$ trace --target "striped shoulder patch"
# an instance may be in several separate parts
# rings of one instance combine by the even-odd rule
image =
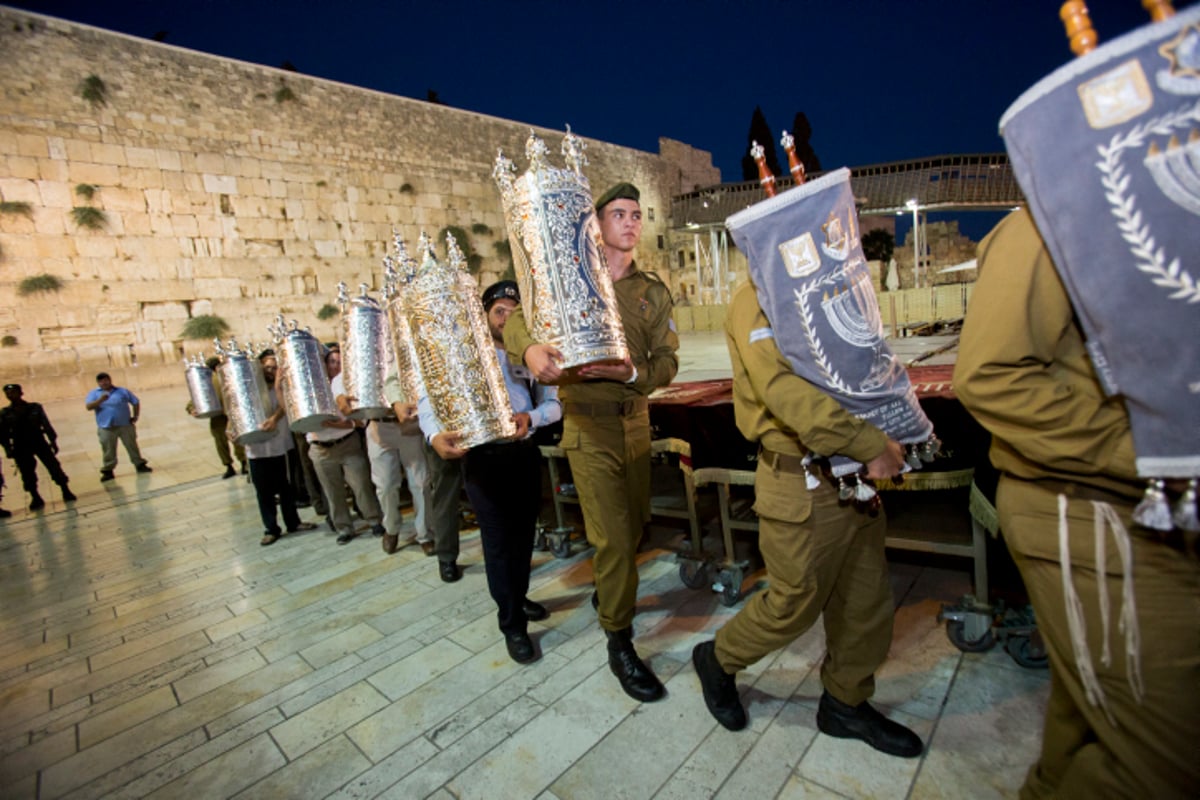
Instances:
[[[767,339],[774,339],[773,329],[770,327],[759,327],[761,328],[752,329],[749,334],[749,342],[752,344]]]

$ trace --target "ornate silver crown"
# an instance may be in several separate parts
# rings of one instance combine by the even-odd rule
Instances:
[[[568,169],[553,168],[547,161],[548,148],[532,131],[525,146],[530,168],[518,177],[513,162],[499,152],[493,174],[500,190],[526,325],[536,342],[555,346],[564,354],[563,369],[596,362],[625,360],[628,352],[609,271],[606,264],[590,186],[583,173],[585,144],[568,129],[561,147]]]

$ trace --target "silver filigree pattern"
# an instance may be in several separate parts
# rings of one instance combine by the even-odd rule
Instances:
[[[493,173],[500,190],[526,325],[535,341],[555,346],[564,356],[562,367],[567,370],[590,363],[621,361],[629,354],[603,249],[589,182],[580,170],[585,163],[583,143],[570,132],[562,147],[571,168],[559,169],[546,164],[546,145],[532,133],[526,147],[531,161],[528,171],[513,178],[513,164],[499,153]]]

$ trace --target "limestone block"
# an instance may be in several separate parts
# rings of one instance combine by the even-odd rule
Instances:
[[[64,160],[38,160],[38,177],[43,180],[50,181],[66,182],[69,174],[68,163]]]
[[[238,194],[238,185],[237,178],[231,175],[220,175],[206,173],[202,175],[205,191],[214,194],[223,194],[234,195]]]
[[[221,220],[213,217],[201,216],[197,218],[197,223],[200,235],[204,237],[219,239],[223,237],[223,226]]]
[[[77,255],[76,238],[65,238],[60,236],[38,235],[33,238],[34,254],[37,259],[50,259],[54,258],[69,259]]]
[[[269,195],[270,191],[270,181],[264,178],[249,179],[249,188],[245,190],[245,185],[248,181],[243,181],[243,187],[247,194],[257,197],[265,197]]]
[[[171,217],[172,231],[176,237],[193,237],[199,235],[199,229],[196,217],[189,214],[176,214]]]
[[[36,206],[41,204],[40,192],[37,183],[33,180],[10,177],[6,176],[0,178],[0,195],[5,201],[18,202],[26,202]]]
[[[39,177],[38,160],[32,157],[13,155],[5,157],[0,163],[0,168],[4,168],[4,174],[13,178],[20,178],[35,179]]]
[[[185,190],[196,195],[203,195],[205,191],[202,177],[198,174],[190,172],[184,172],[183,177]]]
[[[58,306],[54,308],[55,319],[59,327],[85,327],[93,324],[93,308],[86,306]]]
[[[316,250],[311,242],[288,238],[282,240],[283,250],[285,255],[290,258],[304,258],[316,256]]]
[[[105,164],[71,161],[68,168],[69,179],[72,184],[85,183],[100,186],[115,186],[119,180],[119,174],[116,166],[109,164]]]
[[[197,153],[195,157],[195,168],[203,173],[222,174],[228,171],[224,155],[216,153]]]
[[[217,237],[198,237],[191,240],[191,246],[196,256],[207,258],[220,258],[224,256],[224,244],[223,240]]]
[[[194,297],[203,298],[215,301],[225,298],[239,298],[243,296],[243,281],[236,278],[195,278],[192,282],[194,289]]]
[[[267,196],[274,198],[284,198],[288,197],[287,183],[282,180],[269,180]]]
[[[259,159],[254,158],[241,157],[234,159],[229,159],[235,163],[230,164],[230,171],[239,178],[248,179],[255,179],[260,177],[262,173]]]
[[[185,191],[185,181],[183,172],[164,170],[162,174],[162,184],[164,189],[172,191]]]
[[[74,240],[75,249],[78,255],[87,258],[98,258],[111,259],[117,257],[117,250],[116,241],[110,237],[80,237]]]
[[[125,154],[125,149],[122,145],[101,143],[93,143],[91,147],[93,161],[101,164],[119,166],[127,166],[127,162]]]
[[[68,160],[72,162],[79,162],[90,163],[94,162],[91,152],[91,143],[89,142],[77,139],[66,139],[65,146]]]
[[[139,344],[145,343],[152,344],[159,342],[166,338],[164,324],[160,321],[143,321],[134,323],[135,338],[135,342]],[[134,354],[131,352],[131,359]]]
[[[150,213],[148,217],[151,232],[155,235],[173,235],[173,229],[171,221],[171,215],[164,213]]]
[[[160,149],[155,151],[156,166],[163,170],[172,171],[178,171],[182,169],[181,162],[180,153],[173,150]]]
[[[346,254],[344,242],[340,240],[314,240],[313,244],[319,257],[326,258],[343,258]]]
[[[126,167],[119,170],[122,185],[144,190],[163,188],[163,182],[162,171],[156,168],[134,168]]]
[[[210,315],[214,314],[213,304],[209,299],[195,300],[191,304],[191,312],[193,316]]]
[[[141,147],[126,146],[125,151],[126,164],[131,167],[142,168],[152,168],[157,169],[159,166],[157,153],[154,149]]]
[[[120,211],[126,211],[147,212],[147,204],[145,195],[140,188],[127,188],[122,186],[102,187],[99,195],[103,202],[105,209]]]
[[[146,321],[161,321],[184,322],[189,318],[187,306],[183,301],[168,301],[166,302],[150,302],[141,304],[141,320]]]
[[[161,214],[171,209],[171,191],[164,189],[148,189],[143,192],[145,203],[145,207],[147,211],[153,214]]]
[[[73,191],[64,182],[48,180],[38,180],[36,184],[39,196],[39,201],[38,205],[49,208],[68,209],[74,205]]]

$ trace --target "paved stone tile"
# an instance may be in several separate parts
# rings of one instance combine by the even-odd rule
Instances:
[[[230,658],[223,660],[176,680],[172,685],[180,703],[185,703],[218,687],[229,683],[266,666],[265,660],[256,650],[248,650]]]
[[[195,796],[228,797],[283,766],[287,762],[269,736],[263,734],[213,760],[147,796],[152,799],[173,800],[183,797]]]
[[[154,716],[177,706],[178,702],[170,686],[156,689],[81,722],[78,726],[78,748],[83,750],[104,739]]]
[[[388,704],[387,698],[367,683],[361,682],[285,721],[271,730],[271,736],[289,760],[293,760],[362,720]]]
[[[324,797],[347,781],[370,768],[371,764],[345,736],[337,736],[273,772],[268,776],[234,796],[238,800],[276,800],[301,794],[307,797]]]

